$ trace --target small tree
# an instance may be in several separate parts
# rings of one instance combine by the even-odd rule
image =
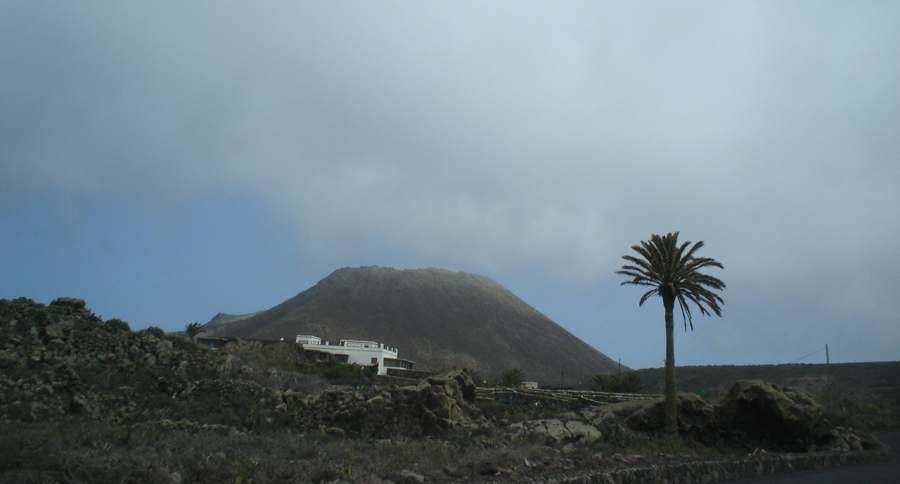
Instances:
[[[525,379],[525,375],[523,371],[518,368],[513,368],[503,371],[500,375],[499,380],[501,386],[513,388],[521,386]]]
[[[185,330],[186,335],[193,341],[194,341],[196,337],[203,331],[201,323],[195,322],[191,322],[186,325]]]

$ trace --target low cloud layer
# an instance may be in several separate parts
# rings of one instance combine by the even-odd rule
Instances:
[[[725,263],[726,310],[752,330],[708,336],[724,351],[732,341],[763,340],[781,324],[751,320],[755,305],[774,315],[796,307],[798,327],[849,335],[861,359],[869,346],[877,357],[897,357],[900,271],[898,255],[900,188],[900,7],[885,2],[760,4],[540,4],[456,2],[443,4],[378,3],[241,5],[161,3],[143,6],[99,2],[88,5],[13,3],[0,7],[0,192],[0,210],[10,213],[36,193],[90,194],[102,203],[129,203],[176,212],[193,197],[225,193],[258,198],[296,229],[297,257],[332,267],[389,251],[409,262],[497,274],[531,273],[567,287],[585,286],[611,278],[629,247],[652,234],[679,229],[686,239],[707,241],[706,254]]]

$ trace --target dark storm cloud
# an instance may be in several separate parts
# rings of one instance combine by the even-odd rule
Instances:
[[[549,278],[575,284],[610,275],[629,246],[657,231],[681,230],[686,238],[707,240],[709,254],[726,263],[729,288],[743,288],[742,297],[775,307],[794,304],[827,307],[829,327],[860,320],[859,344],[896,345],[900,263],[896,251],[900,230],[895,213],[900,205],[900,9],[889,3],[694,4],[498,3],[266,3],[262,5],[157,3],[137,7],[114,2],[83,4],[8,3],[2,7],[1,140],[3,204],[31,190],[92,190],[123,197],[140,196],[164,203],[207,192],[252,193],[269,201],[298,224],[306,257],[339,262],[348,255],[384,249],[408,254],[411,260],[497,271],[539,270]]]

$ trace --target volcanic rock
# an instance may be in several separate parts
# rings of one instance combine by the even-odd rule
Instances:
[[[739,380],[716,404],[716,416],[720,425],[730,432],[750,439],[774,442],[790,451],[801,451],[806,449],[813,440],[813,431],[820,422],[825,413],[825,409],[806,394],[797,390],[784,387],[760,380]]]

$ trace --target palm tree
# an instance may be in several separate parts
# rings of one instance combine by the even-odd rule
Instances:
[[[193,341],[203,330],[201,324],[197,322],[191,322],[186,325],[185,332],[188,337]]]
[[[499,377],[500,386],[511,388],[515,388],[521,386],[524,382],[526,377],[524,372],[518,368],[511,368],[502,372]]]
[[[677,395],[675,378],[673,329],[674,325],[674,307],[677,300],[681,311],[686,331],[689,324],[693,331],[689,300],[698,306],[702,314],[710,315],[709,309],[721,318],[720,305],[724,300],[712,290],[722,290],[726,285],[718,278],[699,272],[703,268],[712,267],[723,268],[722,264],[709,257],[696,257],[695,253],[704,245],[703,240],[691,245],[690,241],[678,244],[678,231],[661,236],[652,234],[650,240],[631,247],[640,257],[625,255],[621,257],[632,264],[625,264],[617,273],[633,278],[621,283],[653,287],[643,294],[639,302],[640,306],[652,296],[662,297],[665,314],[666,344],[665,375],[665,431],[672,435],[677,434]]]
[[[622,393],[640,393],[644,391],[645,387],[644,383],[634,372],[630,372],[619,379],[619,388]]]

